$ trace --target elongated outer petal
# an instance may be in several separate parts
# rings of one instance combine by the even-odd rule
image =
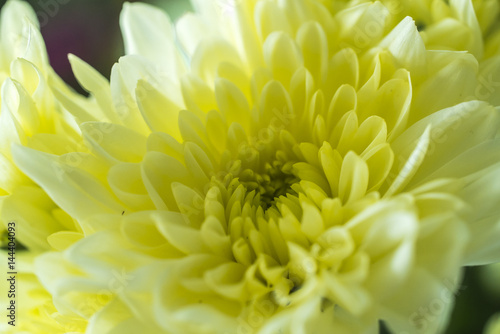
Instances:
[[[15,221],[18,229],[24,231],[23,235],[18,237],[22,242],[26,246],[32,251],[45,250],[49,249],[47,242],[47,236],[63,228],[50,213],[55,206],[44,191],[34,185],[30,186],[17,186],[14,193],[4,197],[1,203],[0,210],[0,217],[4,222]]]
[[[176,24],[176,33],[179,41],[183,49],[187,54],[190,58],[192,56],[201,40],[208,35],[211,35],[213,27],[205,23],[199,16],[192,13],[188,13],[177,20]]]
[[[298,68],[303,65],[303,60],[302,55],[296,42],[283,32],[274,32],[267,37],[263,47],[264,59],[268,67],[272,70],[274,78],[280,81],[285,87],[288,86],[293,75]]]
[[[397,152],[400,166],[396,164],[394,166],[393,171],[389,176],[388,181],[383,185],[382,189],[389,187],[387,191],[385,192],[384,197],[388,197],[398,192],[408,184],[417,171],[424,159],[428,149],[430,138],[429,140],[431,126],[428,126],[420,137],[414,138],[410,141],[403,141]],[[410,142],[410,146],[406,145]]]
[[[125,3],[120,18],[120,24],[123,34],[126,54],[134,54],[143,56],[157,65],[162,70],[166,72],[170,78],[178,78],[185,70],[184,62],[179,53],[174,43],[174,32],[169,18],[165,12],[150,5],[139,3]]]
[[[442,109],[451,107],[461,102],[480,99],[481,97],[475,88],[477,84],[478,61],[471,55],[467,53],[454,54],[451,58],[449,52],[429,52],[429,58],[433,65],[428,67],[429,75],[426,79],[419,87],[415,89],[410,118],[410,123],[413,123],[429,115]],[[411,73],[412,77],[415,74]]]
[[[142,134],[149,134],[151,131],[138,106],[137,99],[142,96],[141,94],[148,91],[142,88],[138,88],[140,80],[147,81],[150,86],[170,100],[177,106],[183,106],[182,97],[180,93],[180,89],[165,72],[158,69],[155,63],[139,55],[128,55],[120,58],[118,63],[113,66],[111,74],[111,94],[114,107],[120,119],[124,125]]]
[[[453,107],[441,110],[435,113],[408,129],[408,133],[411,133],[419,128],[422,129],[431,123],[430,144],[427,154],[418,172],[412,182],[409,186],[417,184],[434,171],[469,149],[481,144],[486,141],[494,139],[500,127],[500,109],[491,106],[484,102],[472,101],[457,105]],[[476,165],[476,170],[478,171],[488,166]]]
[[[161,329],[151,322],[147,322],[142,319],[135,316],[124,302],[117,298],[107,304],[103,309],[92,316],[89,321],[85,331],[89,334],[124,334],[147,333],[160,333]]]
[[[172,135],[175,139],[180,139],[180,134],[178,126],[178,114],[181,109],[181,107],[177,105],[171,100],[146,81],[142,80],[139,80],[136,91],[136,97],[139,108],[143,116],[151,131],[156,132],[160,131]]]
[[[1,38],[0,67],[5,70],[9,68],[11,62],[19,57],[23,57],[39,66],[48,64],[48,61],[44,43],[40,33],[36,14],[30,6],[25,1],[7,1],[1,12],[0,26]]]
[[[476,58],[481,59],[483,55],[483,39],[481,33],[481,31],[473,5],[473,2],[469,0],[451,0],[450,4],[457,17],[468,26],[472,29],[472,37],[469,42],[468,51],[472,53]]]
[[[26,144],[27,139],[26,134],[17,116],[19,117],[20,97],[15,85],[11,79],[7,79],[2,86],[1,93],[1,108],[2,112],[0,114],[0,131],[2,135],[0,138],[0,149],[4,152],[8,152],[10,148],[11,143]]]
[[[5,195],[12,192],[17,186],[30,183],[29,179],[21,173],[19,173],[17,168],[10,158],[5,155],[4,153],[0,153],[0,194]]]
[[[78,220],[93,214],[106,213],[121,212],[122,207],[106,188],[87,172],[73,167],[63,162],[56,156],[41,152],[17,145],[13,145],[12,152],[16,164],[23,172],[45,189],[47,193],[60,207],[73,217]]]
[[[468,217],[471,222],[468,226],[471,231],[471,241],[467,248],[465,262],[466,265],[479,265],[492,263],[500,261],[500,220],[498,217],[500,210],[500,166],[497,164],[493,169],[485,173],[479,178],[466,187],[461,191],[461,195],[470,206]]]
[[[417,242],[416,249],[417,257],[414,265],[402,287],[401,292],[394,295],[383,303],[382,311],[391,329],[395,332],[406,331],[413,334],[422,333],[434,333],[442,331],[446,325],[453,306],[454,294],[460,281],[460,265],[469,234],[465,224],[458,219],[451,217],[446,219],[437,227],[437,231],[427,236],[421,236]],[[431,310],[437,309],[439,306],[440,312],[433,317],[429,317]],[[445,254],[441,257],[436,257],[435,254]],[[423,280],[427,284],[421,284]]]
[[[384,39],[380,44],[380,47],[386,47],[400,63],[402,65],[409,70],[412,75],[419,76],[419,72],[423,69],[426,60],[425,53],[425,46],[417,30],[415,23],[411,17],[407,17],[397,25]]]
[[[111,162],[118,160],[128,162],[140,162],[146,151],[146,137],[145,137],[126,127],[110,123],[98,122],[87,122],[81,125],[81,128],[84,139],[91,150],[96,154],[107,159]]]
[[[111,95],[110,85],[107,79],[91,66],[76,56],[70,54],[68,58],[75,76],[82,87],[94,96],[98,104],[106,118],[106,120],[114,122],[120,122],[114,110]]]

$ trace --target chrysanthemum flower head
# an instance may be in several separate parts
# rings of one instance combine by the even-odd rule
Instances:
[[[91,95],[92,105],[76,104],[63,91],[53,88],[62,107],[74,116],[89,154],[77,151],[69,155],[16,144],[12,148],[15,164],[49,194],[53,201],[79,223],[85,237],[62,252],[47,253],[37,259],[37,276],[52,295],[61,320],[78,319],[77,331],[92,333],[144,332],[151,333],[364,333],[376,331],[381,319],[393,330],[411,333],[435,333],[445,326],[463,265],[498,261],[499,209],[493,199],[498,197],[500,176],[498,131],[500,120],[496,89],[485,91],[484,73],[498,74],[498,58],[483,61],[483,34],[470,1],[433,1],[429,7],[397,2],[398,9],[386,2],[272,1],[238,1],[231,11],[220,11],[216,1],[194,1],[198,14],[187,14],[173,26],[165,13],[144,4],[125,4],[121,19],[127,53],[112,69],[110,83],[77,57],[70,57],[76,78]],[[466,39],[449,40],[446,32],[459,26]],[[422,15],[423,28],[410,15]]]

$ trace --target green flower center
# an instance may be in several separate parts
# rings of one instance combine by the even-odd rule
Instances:
[[[285,196],[288,194],[296,195],[296,192],[290,187],[299,180],[290,170],[289,165],[277,160],[276,160],[271,163],[266,163],[262,171],[254,171],[250,169],[245,169],[241,174],[239,178],[241,183],[247,188],[247,191],[254,191],[260,195],[260,204],[263,209],[266,210],[276,204],[276,200],[281,196]]]

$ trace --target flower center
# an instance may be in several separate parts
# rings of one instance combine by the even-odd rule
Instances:
[[[298,178],[292,174],[289,164],[285,164],[280,161],[276,160],[271,163],[266,163],[262,171],[254,171],[250,169],[244,170],[240,175],[240,181],[247,189],[247,191],[254,191],[260,195],[260,204],[263,209],[266,210],[276,204],[276,200],[281,196],[285,196],[288,194],[292,194],[296,195],[296,193],[291,186],[298,181]]]

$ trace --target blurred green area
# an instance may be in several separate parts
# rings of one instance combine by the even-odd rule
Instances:
[[[29,0],[39,17],[42,33],[46,42],[51,64],[63,79],[82,93],[73,75],[67,57],[67,53],[73,53],[87,62],[108,78],[112,66],[123,53],[123,44],[119,28],[119,14],[125,1],[119,0]],[[483,328],[490,316],[500,311],[500,270],[490,271],[486,276],[484,268],[478,267],[467,268],[460,293],[457,298],[449,328],[446,334],[479,334],[483,332]],[[141,2],[152,4],[164,8],[169,14],[173,22],[185,12],[192,10],[188,0],[146,0]],[[389,333],[384,328],[381,333]],[[6,1],[0,1],[1,6]]]
[[[485,325],[492,315],[500,311],[500,266],[497,264],[489,266],[468,267],[462,285],[461,294],[457,296],[457,299],[450,325],[446,333],[451,334],[469,334],[482,333]]]

